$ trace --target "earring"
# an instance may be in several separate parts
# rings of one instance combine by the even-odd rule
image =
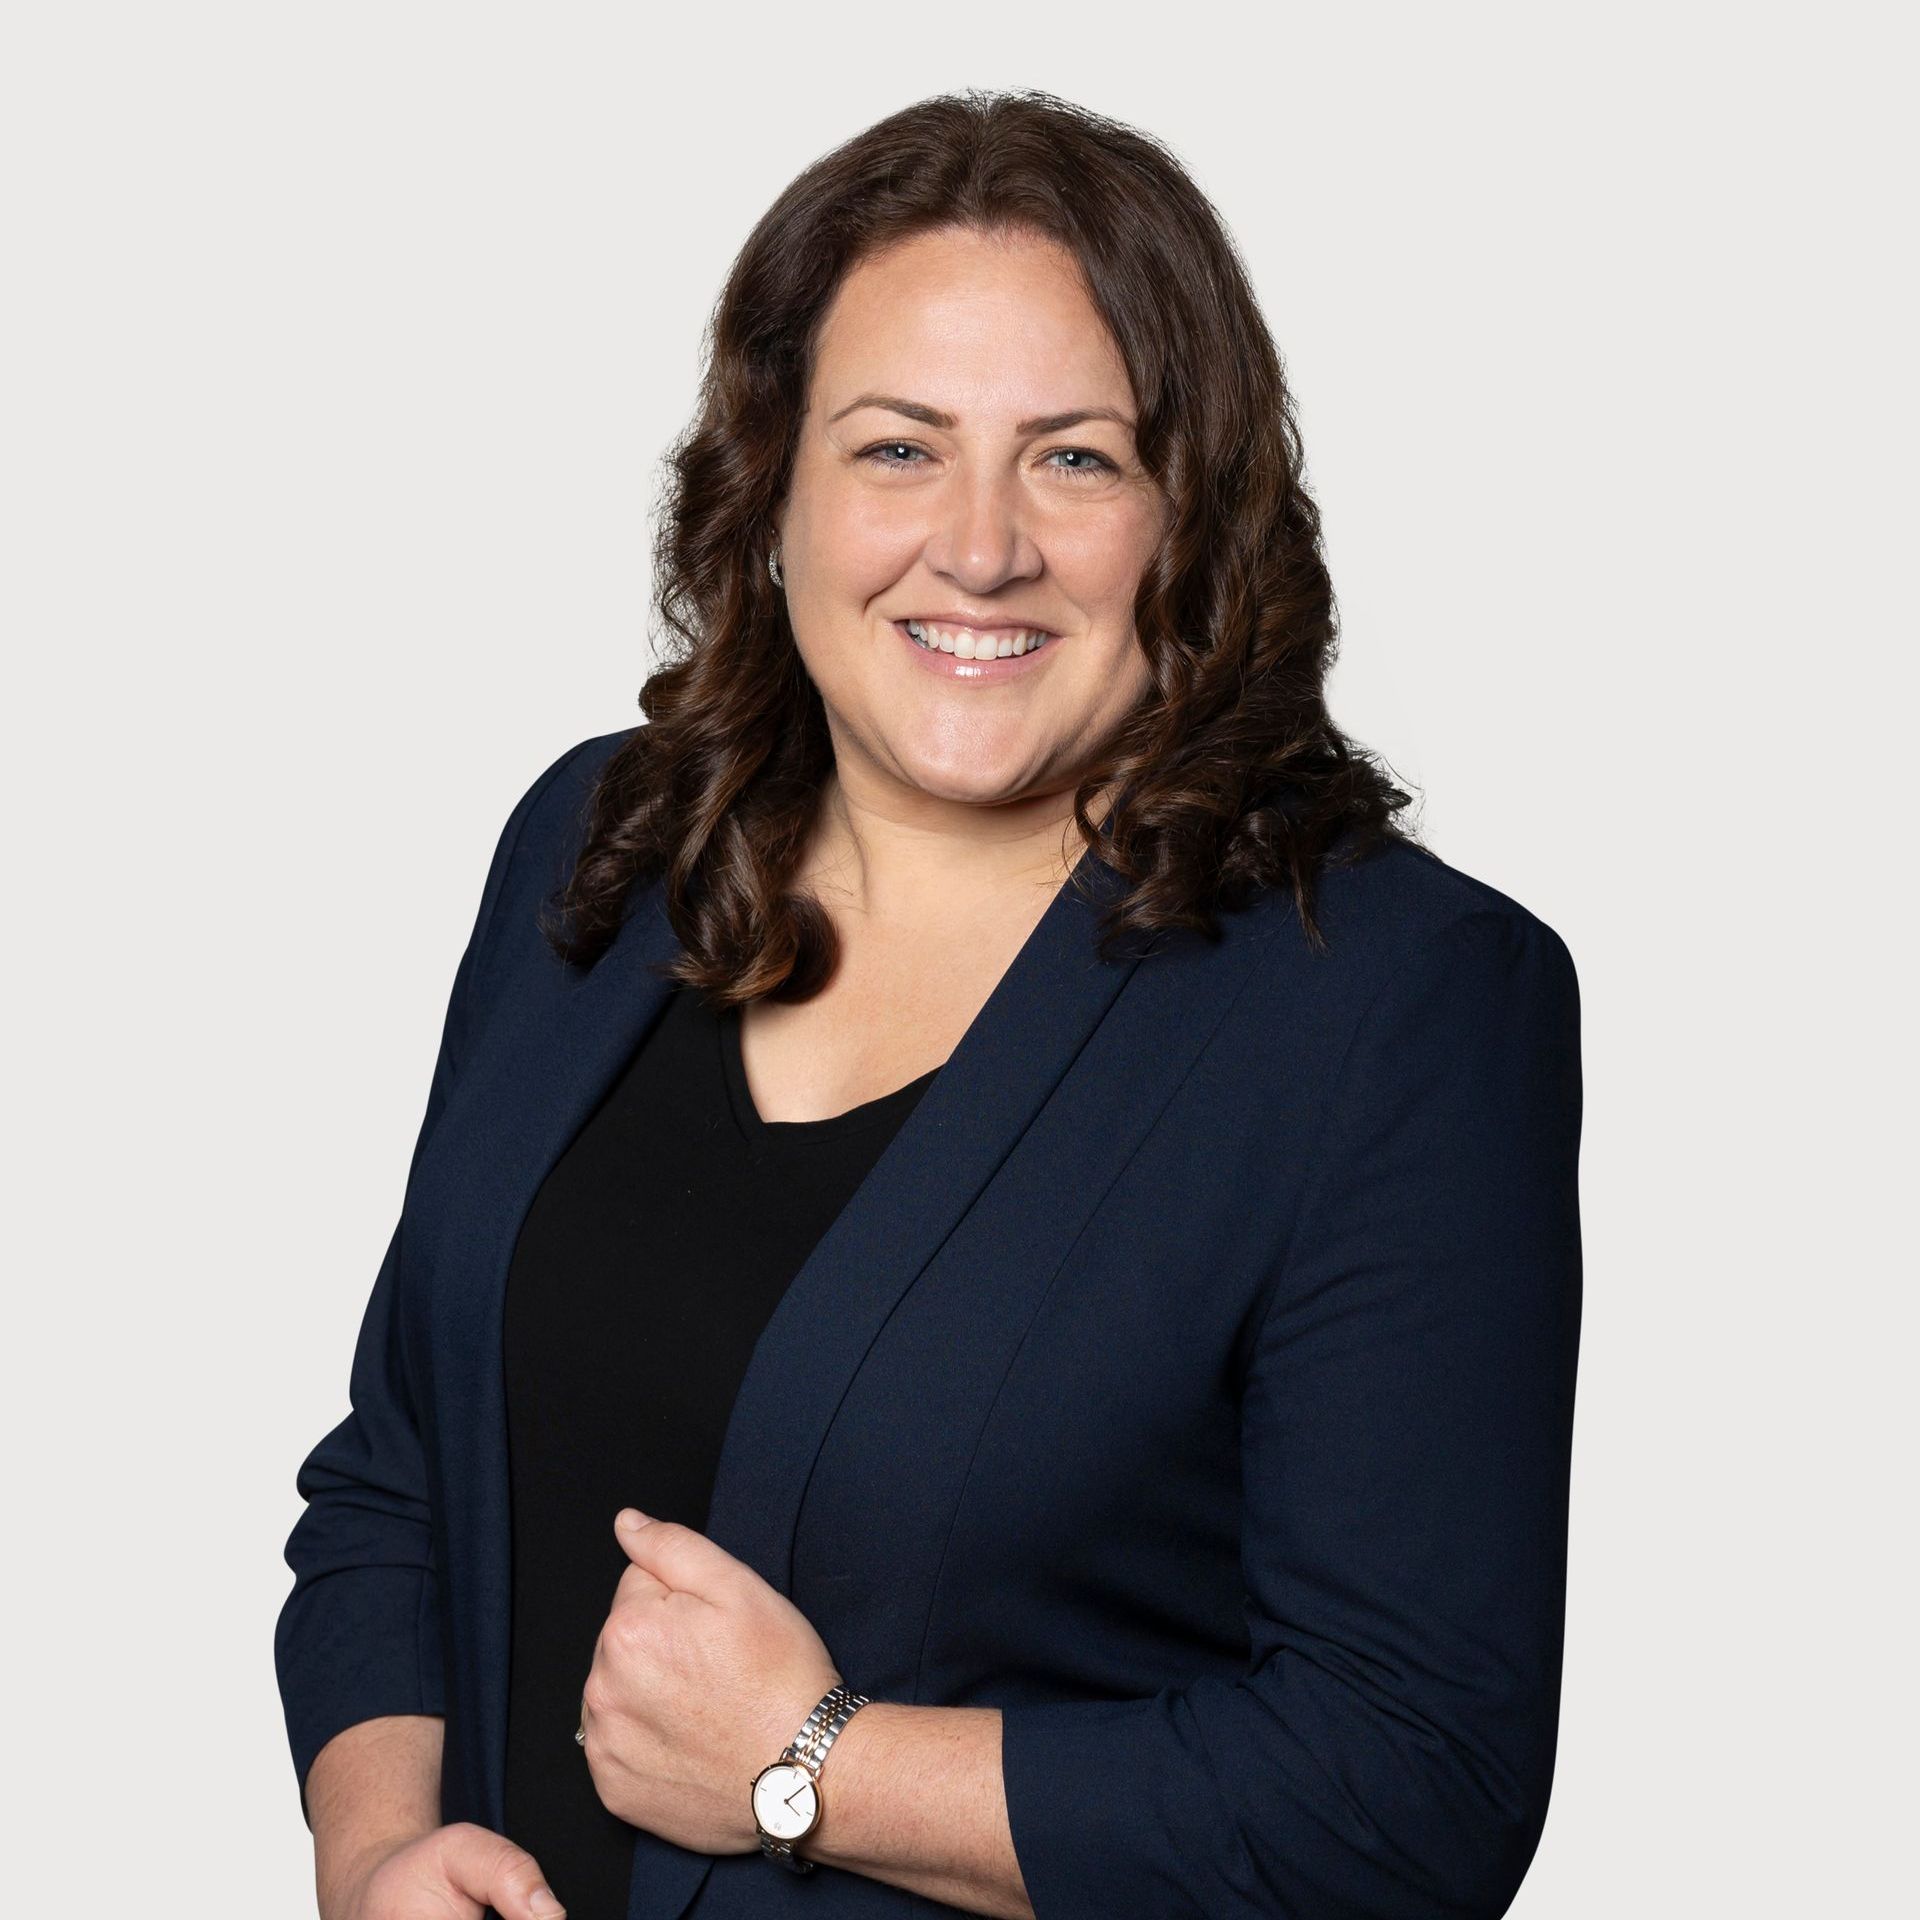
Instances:
[[[779,548],[773,548],[768,555],[768,567],[771,578],[777,587],[783,587],[783,580],[779,565]]]

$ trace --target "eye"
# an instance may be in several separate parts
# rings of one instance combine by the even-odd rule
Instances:
[[[902,442],[883,442],[862,450],[861,459],[874,459],[878,465],[896,467],[906,467],[919,462],[898,456],[919,454],[924,451],[912,443]]]
[[[1090,449],[1072,447],[1055,449],[1047,457],[1049,461],[1066,455],[1078,462],[1091,463],[1056,469],[1060,471],[1080,475],[1094,474],[1118,471],[1116,465],[1105,456]]]

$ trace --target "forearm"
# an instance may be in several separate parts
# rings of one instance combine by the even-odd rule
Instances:
[[[370,1854],[387,1852],[438,1827],[444,1723],[437,1715],[387,1715],[352,1725],[328,1741],[314,1760],[307,1776],[307,1801],[314,1838],[318,1908],[323,1920],[328,1920]]]
[[[822,1775],[824,1808],[821,1824],[799,1850],[810,1859],[863,1874],[951,1906],[1005,1920],[1034,1920],[1013,1846],[1001,1774],[1000,1712],[993,1708],[934,1707],[875,1701],[857,1711],[837,1736]]]

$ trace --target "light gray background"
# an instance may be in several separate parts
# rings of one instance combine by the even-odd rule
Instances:
[[[1586,1292],[1563,1720],[1554,1804],[1518,1916],[1883,1914],[1911,1896],[1895,1837],[1912,1819],[1911,1360],[1908,946],[1915,312],[1897,116],[1910,105],[1894,8],[1749,6],[716,8],[699,23],[640,6],[88,5],[11,8],[0,44],[0,610],[7,660],[9,1330],[6,1346],[8,1906],[26,1912],[306,1913],[311,1870],[270,1662],[298,1460],[344,1412],[350,1344],[397,1205],[449,983],[497,830],[522,787],[566,744],[631,723],[648,656],[647,528],[660,454],[689,413],[701,327],[733,250],[794,171],[880,114],[951,85],[1041,85],[1157,132],[1183,157],[1240,238],[1294,381],[1346,631],[1335,713],[1423,789],[1435,849],[1534,908],[1570,943],[1584,984]]]

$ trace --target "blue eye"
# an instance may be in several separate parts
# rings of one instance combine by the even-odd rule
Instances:
[[[1065,472],[1080,474],[1089,474],[1116,470],[1113,463],[1104,456],[1086,448],[1061,448],[1054,451],[1048,458],[1068,455],[1094,464],[1058,469]]]
[[[916,462],[892,457],[901,453],[916,454],[922,451],[910,443],[900,442],[877,443],[878,444],[863,451],[862,458],[874,458],[879,455],[878,463],[887,466],[908,466]]]

